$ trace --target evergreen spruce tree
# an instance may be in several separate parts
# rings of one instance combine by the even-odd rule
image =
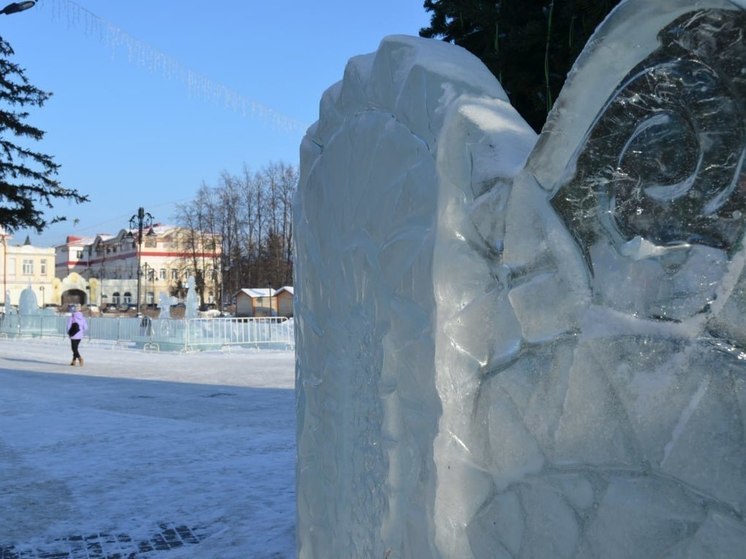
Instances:
[[[76,190],[64,188],[55,178],[60,167],[51,156],[36,152],[28,147],[29,140],[38,141],[43,138],[45,132],[24,122],[30,114],[22,108],[28,106],[42,106],[51,95],[30,84],[22,68],[9,60],[14,53],[12,46],[0,37],[0,224],[8,233],[21,228],[31,227],[40,232],[50,224],[64,220],[66,217],[54,217],[46,221],[43,208],[52,208],[54,199],[69,199],[78,203],[87,201],[87,197],[79,194]]]
[[[565,81],[565,77],[593,31],[620,0],[424,0],[424,7],[431,15],[430,26],[420,30],[420,36],[440,39],[462,46],[482,60],[503,86],[513,105],[528,123],[538,132],[544,124],[547,115]]]

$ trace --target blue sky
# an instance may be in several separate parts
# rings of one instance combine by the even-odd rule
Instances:
[[[257,171],[272,162],[298,163],[299,144],[306,129],[318,118],[318,105],[323,91],[341,78],[346,62],[353,56],[374,51],[383,37],[393,34],[415,35],[430,20],[420,0],[315,0],[222,0],[39,0],[33,9],[8,16],[0,15],[0,34],[16,51],[13,60],[24,68],[32,84],[54,95],[41,109],[33,109],[27,122],[47,132],[43,141],[33,143],[34,150],[51,155],[62,167],[58,177],[64,185],[89,195],[91,202],[79,206],[60,200],[48,215],[65,215],[69,220],[38,234],[33,230],[16,231],[13,242],[21,243],[29,233],[33,245],[52,246],[63,242],[67,234],[92,236],[98,233],[117,233],[141,205],[161,223],[173,222],[174,204],[190,200],[202,184],[216,185],[222,171],[240,175],[244,166]]]

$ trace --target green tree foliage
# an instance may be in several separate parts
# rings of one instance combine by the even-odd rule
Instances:
[[[0,37],[0,225],[10,232],[20,228],[33,227],[39,232],[52,223],[63,221],[65,217],[55,217],[47,221],[44,215],[44,208],[52,208],[53,199],[69,199],[78,203],[87,201],[87,197],[79,194],[76,190],[66,189],[54,178],[58,174],[59,167],[50,156],[36,152],[28,147],[29,141],[38,141],[43,138],[44,132],[26,123],[29,113],[21,109],[27,105],[41,107],[52,94],[43,91],[30,84],[21,67],[9,60],[14,53],[12,47]]]
[[[424,0],[424,7],[431,15],[430,26],[420,30],[420,36],[440,39],[462,46],[481,59],[501,83],[515,108],[536,131],[540,130],[552,105],[563,85],[568,72],[594,30],[620,0]]]

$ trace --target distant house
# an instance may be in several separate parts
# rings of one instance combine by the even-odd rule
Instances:
[[[286,286],[277,290],[273,290],[269,288],[249,288],[241,289],[236,295],[236,317],[253,317],[282,316],[289,317],[293,316],[293,287]]]
[[[285,286],[275,291],[274,297],[277,301],[276,309],[278,316],[293,317],[294,288],[291,286]]]
[[[267,288],[246,288],[240,290],[236,296],[236,317],[263,317],[276,315],[276,300],[273,300],[274,290]]]

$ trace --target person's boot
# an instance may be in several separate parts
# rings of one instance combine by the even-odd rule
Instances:
[[[76,365],[75,364],[76,358],[73,358],[70,364],[72,366]]]
[[[84,361],[82,357],[80,357],[79,359],[78,357],[79,365],[82,367],[84,365]]]

